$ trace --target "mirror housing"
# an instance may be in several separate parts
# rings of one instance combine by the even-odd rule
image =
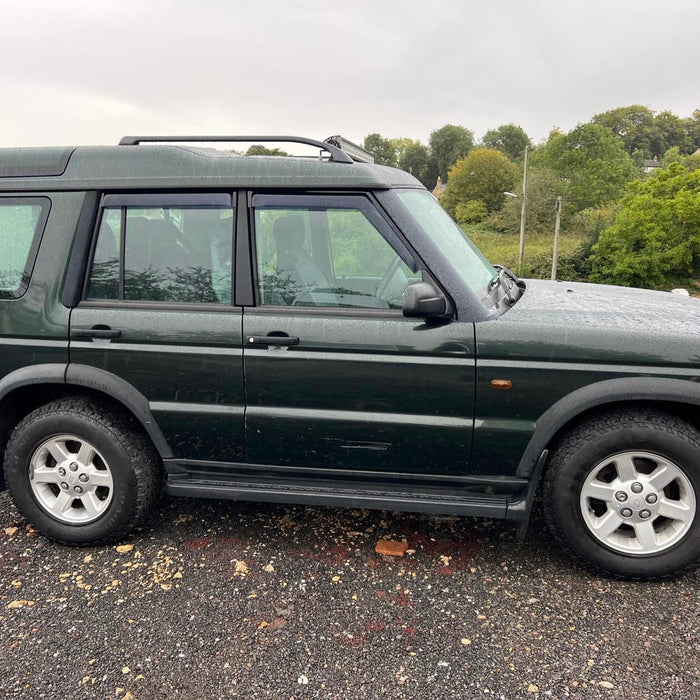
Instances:
[[[417,282],[406,287],[403,298],[402,310],[405,317],[418,318],[443,318],[447,316],[447,303],[445,298],[439,294],[432,284],[425,282]]]

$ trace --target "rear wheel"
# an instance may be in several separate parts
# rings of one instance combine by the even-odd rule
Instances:
[[[566,437],[553,453],[544,485],[545,514],[555,538],[570,552],[592,566],[617,576],[633,578],[661,578],[694,568],[700,564],[700,434],[690,425],[674,417],[652,411],[623,410],[594,418],[582,424]]]
[[[158,458],[150,442],[132,418],[123,414],[118,407],[84,398],[68,398],[59,400],[37,409],[17,425],[10,438],[5,455],[5,478],[13,499],[24,516],[41,532],[50,538],[64,543],[80,545],[109,542],[127,534],[146,514],[160,493],[161,471]]]

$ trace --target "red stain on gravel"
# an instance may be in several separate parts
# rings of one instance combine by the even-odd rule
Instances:
[[[338,565],[342,563],[347,560],[350,549],[347,545],[336,545],[326,550],[326,555],[330,560],[331,565]]]

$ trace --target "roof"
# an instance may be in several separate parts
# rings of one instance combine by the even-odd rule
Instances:
[[[215,187],[386,189],[394,187],[422,187],[421,183],[407,172],[389,167],[357,162],[341,162],[308,158],[269,156],[243,156],[217,149],[164,145],[147,145],[91,146],[72,148],[0,148],[0,188],[5,191],[58,190],[118,188],[124,189],[149,188]]]

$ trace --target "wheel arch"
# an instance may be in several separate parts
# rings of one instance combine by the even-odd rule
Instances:
[[[152,415],[146,397],[128,382],[109,372],[90,366],[78,364],[56,364],[32,365],[13,371],[0,380],[0,412],[2,427],[0,438],[4,447],[8,432],[19,419],[42,403],[85,389],[93,396],[106,397],[120,404],[137,420],[150,439],[162,459],[172,458],[172,451]],[[37,394],[37,389],[43,390]]]
[[[594,383],[578,389],[559,400],[540,416],[536,423],[536,428],[521,458],[516,474],[522,477],[539,477],[537,468],[543,454],[558,437],[585,418],[605,410],[637,404],[653,406],[683,418],[696,427],[700,428],[700,423],[692,411],[700,406],[700,383],[689,380],[655,377],[626,377]]]

